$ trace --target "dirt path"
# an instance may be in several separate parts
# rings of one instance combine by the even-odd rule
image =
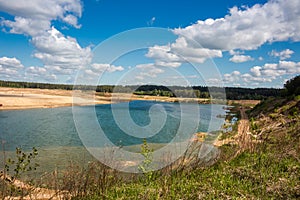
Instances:
[[[237,143],[239,145],[239,149],[235,155],[237,155],[246,150],[246,149],[251,150],[253,150],[254,146],[253,146],[254,144],[251,139],[250,128],[250,123],[247,115],[245,111],[246,111],[244,107],[241,107],[240,109],[241,119],[239,122],[238,129],[238,133],[235,137],[234,139]]]
[[[226,144],[233,143],[238,144],[240,147],[240,151],[237,153],[239,153],[244,150],[251,145],[251,138],[249,134],[249,129],[250,129],[248,117],[245,111],[246,111],[244,107],[242,105],[240,108],[240,112],[241,118],[239,121],[238,127],[238,131],[237,135],[234,136],[234,138],[227,138],[223,140],[218,140],[214,142],[214,145],[217,146],[221,146]]]

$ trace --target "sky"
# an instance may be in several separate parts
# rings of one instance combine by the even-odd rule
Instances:
[[[168,1],[148,0],[32,0],[0,0],[0,80],[77,84],[140,85],[144,84],[175,85],[196,85],[242,87],[265,87],[280,88],[289,79],[300,74],[300,0],[233,0],[229,1],[217,0],[204,1],[194,0],[185,1],[181,0]]]

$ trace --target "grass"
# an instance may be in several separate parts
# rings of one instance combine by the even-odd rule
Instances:
[[[155,172],[150,181],[146,176],[139,176],[133,175],[129,178],[120,180],[106,188],[105,193],[92,193],[89,195],[74,197],[74,199],[166,199],[263,199],[296,199],[300,198],[300,169],[299,154],[290,152],[291,153],[285,153],[291,150],[291,145],[298,145],[297,138],[283,134],[285,137],[280,137],[272,136],[268,137],[268,143],[257,143],[254,151],[246,151],[234,157],[234,155],[238,147],[233,145],[226,145],[221,147],[221,153],[219,161],[211,166],[206,166],[200,165],[195,168],[188,170],[182,170],[170,169],[166,172],[162,170]],[[281,145],[280,149],[277,145]]]
[[[175,173],[169,176],[159,176],[146,184],[142,178],[135,181],[122,183],[115,185],[107,190],[105,196],[108,199],[200,199],[212,199],[245,198],[250,199],[263,198],[267,199],[272,198],[276,199],[281,198],[287,199],[300,197],[299,188],[300,167],[298,161],[290,157],[282,159],[274,159],[273,154],[244,152],[229,162],[221,161],[211,167],[200,167],[189,172]],[[100,196],[94,195],[84,197],[87,199],[96,199]]]

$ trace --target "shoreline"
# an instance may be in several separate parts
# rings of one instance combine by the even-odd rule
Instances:
[[[166,97],[160,96],[151,96],[145,95],[141,96],[132,94],[122,93],[106,94],[100,93],[96,93],[92,91],[74,91],[72,90],[48,89],[16,88],[0,87],[0,110],[16,110],[35,109],[52,108],[74,106],[72,105],[81,106],[103,104],[110,104],[118,102],[127,102],[135,100],[143,100],[165,102],[173,102],[200,103],[207,104],[211,99],[187,98]],[[73,94],[76,98],[76,103],[73,102]]]
[[[173,103],[189,103],[208,104],[212,104],[211,99],[197,98],[168,97],[162,96],[139,95],[124,93],[103,93],[91,91],[68,90],[54,89],[44,89],[22,88],[18,88],[0,87],[0,110],[15,110],[36,109],[51,108],[75,106],[82,106],[102,104],[110,104],[114,103],[127,102],[137,100],[153,101]],[[241,104],[256,104],[261,101],[255,100],[229,100],[228,103],[233,102],[237,102]],[[73,94],[76,99],[76,103],[73,103]]]

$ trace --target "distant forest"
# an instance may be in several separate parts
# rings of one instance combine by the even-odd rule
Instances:
[[[192,86],[188,87],[180,86],[171,86],[149,85],[144,85],[140,86],[136,85],[123,86],[103,85],[94,86],[86,85],[81,85],[55,84],[46,83],[26,82],[0,81],[0,87],[28,88],[53,89],[74,90],[72,89],[87,90],[96,90],[97,92],[108,93],[116,92],[123,93],[133,93],[137,95],[169,96],[170,97],[186,97],[209,98],[224,98],[223,92],[225,88],[227,99],[236,99],[234,100],[248,99],[261,100],[271,96],[275,97],[280,96],[284,93],[284,89],[266,88],[250,88],[230,87],[220,88],[216,87],[198,86]]]

